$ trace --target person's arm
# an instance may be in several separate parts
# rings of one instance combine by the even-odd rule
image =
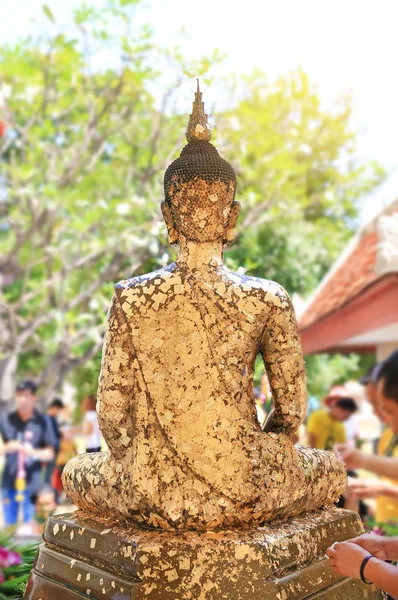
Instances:
[[[374,455],[369,455],[364,453],[360,453],[361,455],[359,463],[359,468],[365,469],[375,473],[380,476],[386,477],[397,480],[398,478],[398,458],[380,456]]]
[[[0,455],[4,455],[6,454],[18,452],[20,450],[24,448],[23,444],[22,444],[16,440],[11,440],[9,441],[4,443],[2,447],[0,449]]]
[[[357,498],[362,499],[375,498],[379,496],[386,496],[398,502],[398,487],[389,481],[366,479],[350,479],[347,488],[348,492]]]
[[[269,416],[264,427],[264,431],[283,431],[291,435],[295,433],[304,420],[307,410],[307,403],[306,380],[304,362],[293,306],[287,292],[280,286],[275,284],[275,294],[270,297],[271,306],[263,334],[261,351],[268,378],[272,391],[274,410]]]
[[[47,447],[38,449],[36,448],[23,448],[26,455],[40,461],[44,462],[48,462],[53,460],[55,454],[53,445]]]
[[[390,595],[396,598],[398,593],[398,567],[382,561],[376,558],[372,558],[365,566],[364,577],[371,582]]]
[[[353,541],[354,540],[338,543],[331,547],[326,551],[326,555],[329,559],[329,564],[334,572],[348,578],[360,578],[360,569],[363,561],[371,552]],[[367,563],[364,570],[364,577],[384,591],[396,597],[398,590],[398,567],[393,566],[374,556]]]
[[[337,445],[336,448],[345,464],[347,469],[350,470],[360,468],[370,471],[378,475],[392,479],[398,480],[398,458],[380,456],[367,454],[345,444],[341,446]]]
[[[3,442],[0,448],[0,456],[4,456],[4,455],[17,452],[23,448],[23,444],[16,439],[9,440],[6,431],[5,422],[4,419],[0,421],[0,438]]]
[[[398,561],[398,537],[387,537],[370,533],[367,533],[352,539],[349,541],[360,546],[381,560]]]

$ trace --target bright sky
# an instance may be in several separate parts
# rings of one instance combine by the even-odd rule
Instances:
[[[325,103],[329,103],[337,96],[348,91],[352,94],[354,107],[354,124],[360,132],[359,149],[361,157],[378,160],[393,173],[387,183],[372,197],[364,200],[362,217],[365,221],[378,209],[398,196],[398,113],[397,38],[398,0],[240,0],[147,0],[140,14],[141,19],[150,23],[160,44],[173,45],[178,41],[178,33],[183,26],[188,37],[182,45],[187,58],[194,58],[217,47],[228,56],[223,68],[224,74],[250,72],[255,66],[273,77],[300,66],[309,74]],[[41,0],[11,0],[4,11],[0,31],[0,39],[10,41],[18,36],[27,34],[31,27],[31,16],[42,18]],[[75,0],[47,0],[58,22],[68,22]],[[86,0],[89,5],[103,4],[98,0]]]

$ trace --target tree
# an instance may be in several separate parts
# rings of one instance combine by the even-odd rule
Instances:
[[[376,163],[361,163],[356,158],[356,134],[350,123],[352,109],[349,97],[341,97],[328,111],[322,107],[317,93],[305,73],[300,70],[270,82],[263,73],[257,72],[245,78],[244,83],[232,83],[230,95],[242,98],[235,107],[218,117],[220,134],[225,151],[238,173],[238,198],[241,202],[243,211],[238,231],[238,240],[228,253],[228,265],[235,269],[242,268],[249,274],[276,280],[284,286],[291,295],[295,293],[307,296],[312,292],[333,263],[358,225],[356,216],[361,198],[375,188],[384,179],[384,170]],[[308,356],[306,360],[309,393],[324,396],[332,383],[343,381],[364,372],[369,364],[366,357],[348,356]],[[264,372],[261,361],[256,361],[256,384]]]
[[[302,70],[270,82],[263,73],[256,72],[245,79],[241,93],[243,97],[233,109],[220,116],[221,137],[228,157],[237,170],[239,186],[238,193],[243,209],[238,232],[239,240],[229,254],[232,265],[244,265],[248,273],[277,280],[292,293],[308,294],[314,288],[337,257],[342,248],[357,226],[358,205],[362,197],[376,187],[384,177],[384,170],[375,163],[361,163],[356,158],[356,135],[350,123],[352,109],[349,97],[339,98],[329,111],[323,108],[316,90]],[[229,94],[238,94],[236,83]]]
[[[114,0],[99,10],[83,6],[74,13],[75,31],[72,36],[54,26],[52,36],[27,39],[11,47],[2,48],[0,55],[0,86],[5,96],[4,117],[7,130],[0,149],[2,160],[0,175],[3,189],[0,211],[3,220],[0,232],[1,271],[0,302],[0,399],[4,402],[12,399],[17,369],[37,375],[43,399],[49,399],[69,374],[96,356],[102,344],[101,327],[112,292],[112,281],[135,274],[148,264],[159,263],[159,200],[161,196],[161,175],[181,144],[183,127],[180,115],[165,117],[173,111],[173,92],[193,71],[172,51],[164,51],[154,46],[149,28],[133,29],[135,0]],[[159,100],[149,91],[162,74],[155,66],[166,59],[174,81]],[[212,58],[203,57],[193,68],[200,76],[205,76]],[[97,48],[102,50],[103,66],[97,59]],[[53,23],[55,19],[47,6],[44,11]]]
[[[158,267],[171,257],[159,211],[164,170],[182,147],[186,116],[175,110],[175,92],[187,77],[207,77],[220,58],[218,51],[192,65],[185,64],[178,48],[166,51],[155,46],[149,28],[134,29],[134,16],[139,0],[111,0],[104,9],[83,6],[74,12],[74,32],[59,30],[48,7],[44,7],[53,31],[51,35],[33,38],[0,50],[0,88],[6,104],[0,121],[6,125],[0,143],[1,226],[0,231],[0,401],[11,400],[17,372],[37,376],[45,401],[73,374],[79,383],[93,377],[86,386],[94,386],[102,338],[102,328],[114,281]],[[298,72],[270,84],[260,72],[246,79],[231,97],[238,99],[227,112],[216,116],[216,142],[222,155],[236,167],[243,212],[236,243],[227,254],[228,265],[280,281],[291,292],[307,293],[327,269],[349,234],[356,213],[355,201],[377,183],[382,173],[375,166],[353,164],[355,136],[349,127],[350,106],[345,102],[325,112],[303,73]],[[170,84],[163,95],[157,92],[165,86],[162,64],[166,66]]]
[[[307,356],[305,360],[309,395],[322,399],[326,397],[332,386],[343,384],[350,380],[357,380],[366,373],[375,361],[373,356],[353,354],[344,355],[340,354],[316,354]]]

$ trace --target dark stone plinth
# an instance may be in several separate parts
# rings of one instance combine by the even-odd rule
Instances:
[[[335,541],[342,541],[362,533],[362,526],[356,513],[335,509],[308,514],[303,517],[253,530],[237,530],[177,533],[115,526],[106,521],[91,520],[89,516],[80,512],[52,517],[47,523],[44,535],[44,541],[38,553],[24,600],[75,600],[83,598],[119,600],[302,600],[307,599],[316,600],[380,600],[385,596],[373,586],[367,586],[356,580],[347,580],[333,574],[325,557],[325,549]]]

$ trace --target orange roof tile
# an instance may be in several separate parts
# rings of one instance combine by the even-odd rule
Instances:
[[[299,321],[299,330],[303,330],[329,314],[336,311],[352,299],[357,296],[366,288],[383,276],[375,270],[377,256],[378,234],[374,230],[359,238],[357,243],[349,254],[330,276],[326,282],[313,297]]]

